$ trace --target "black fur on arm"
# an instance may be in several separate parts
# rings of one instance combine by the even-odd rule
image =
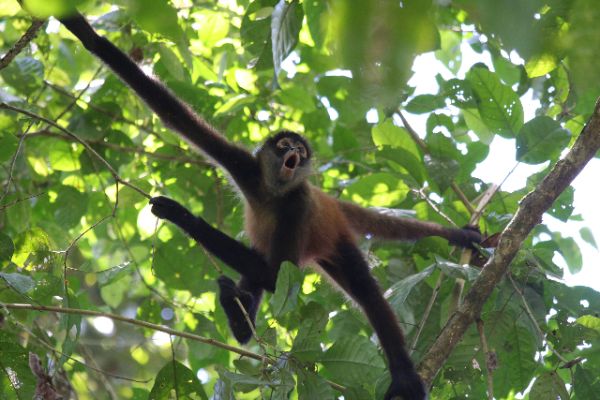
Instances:
[[[275,288],[276,274],[269,266],[263,256],[255,250],[248,247],[213,227],[201,218],[195,216],[179,203],[166,197],[160,196],[150,200],[152,214],[162,219],[166,219],[175,224],[210,252],[222,261],[244,276],[254,278],[252,282],[254,286],[260,287],[272,292]]]
[[[85,48],[94,54],[106,64],[147,103],[166,125],[178,132],[181,136],[199,148],[221,165],[227,169],[241,189],[248,194],[252,194],[257,185],[260,174],[260,169],[257,161],[250,152],[229,142],[217,131],[205,121],[193,112],[190,107],[173,95],[165,86],[155,79],[147,75],[123,52],[105,38],[97,34],[84,17],[77,13],[69,17],[60,19],[61,23],[81,41]]]
[[[238,285],[231,279],[223,275],[217,280],[219,287],[219,300],[226,314],[230,328],[236,339],[242,344],[248,342],[252,336],[252,328],[248,322],[248,318],[253,326],[262,297],[263,289],[274,291],[277,272],[273,272],[262,255],[214,228],[201,218],[193,216],[190,211],[174,200],[162,196],[151,199],[152,211],[157,217],[168,220],[175,224],[210,252],[242,275],[242,279]],[[241,302],[246,312],[242,312],[236,298]]]

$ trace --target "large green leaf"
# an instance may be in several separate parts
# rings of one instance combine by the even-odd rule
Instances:
[[[283,262],[278,274],[275,292],[271,299],[271,305],[273,309],[273,316],[280,317],[294,309],[298,302],[298,297],[302,285],[303,275],[299,268],[289,262]]]
[[[491,131],[504,137],[511,138],[516,136],[523,124],[523,108],[519,98],[512,88],[500,82],[499,78],[492,72],[480,66],[476,66],[467,73],[467,80],[470,82],[471,86],[477,97],[477,107],[483,121]]]
[[[536,164],[551,160],[557,159],[570,140],[570,133],[557,122],[548,117],[540,116],[529,121],[523,126],[518,134],[516,143],[517,147],[517,160],[523,162],[531,164]]]
[[[554,399],[567,400],[571,398],[565,387],[565,383],[556,372],[548,372],[538,377],[531,389],[529,397],[532,400],[539,400]]]
[[[289,2],[285,0],[280,0],[274,9],[271,18],[271,35],[273,59],[273,63],[276,77],[278,76],[281,69],[281,64],[287,57],[295,47],[298,41],[298,36],[304,15],[302,7],[297,0],[293,0]]]
[[[352,386],[362,383],[364,384],[373,383],[378,376],[384,371],[384,363],[377,350],[374,344],[365,337],[355,334],[339,340],[334,343],[326,352],[320,362],[324,365],[326,374],[332,378],[335,382]]]
[[[0,397],[9,400],[16,400],[33,398],[36,380],[29,367],[29,358],[27,350],[20,345],[16,340],[16,336],[12,335],[5,331],[0,331]]]
[[[170,400],[175,393],[177,397],[192,398],[198,398],[208,400],[208,397],[202,385],[198,380],[193,371],[177,361],[173,360],[165,364],[157,374],[152,389],[148,398],[150,400]]]

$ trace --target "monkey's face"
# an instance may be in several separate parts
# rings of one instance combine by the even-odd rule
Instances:
[[[310,149],[307,143],[300,135],[290,132],[282,132],[265,142],[258,155],[267,186],[276,194],[280,193],[284,193],[304,181],[310,173]]]

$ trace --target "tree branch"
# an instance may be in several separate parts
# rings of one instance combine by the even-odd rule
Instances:
[[[418,370],[425,382],[430,385],[454,348],[462,338],[466,330],[478,317],[484,304],[506,271],[521,245],[534,227],[541,222],[543,214],[596,154],[600,148],[600,98],[596,104],[593,114],[567,155],[556,164],[548,175],[542,180],[536,188],[522,199],[518,210],[502,234],[497,248],[494,254],[486,264],[468,292],[460,308],[451,316],[438,337],[418,366]]]
[[[31,26],[27,30],[23,35],[8,51],[0,60],[0,70],[1,70],[8,66],[19,53],[34,39],[38,32],[45,22],[45,20],[33,19]]]
[[[94,317],[106,317],[113,320],[166,333],[175,336],[207,344],[216,347],[250,358],[272,365],[277,364],[280,360],[262,355],[212,339],[186,332],[178,331],[168,327],[152,323],[146,321],[129,318],[116,314],[91,310],[51,306],[38,305],[19,303],[0,303],[0,308],[19,310],[45,311]],[[332,381],[325,380],[333,389],[342,392],[346,391],[345,387]]]

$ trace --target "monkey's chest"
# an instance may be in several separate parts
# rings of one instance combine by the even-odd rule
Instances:
[[[269,254],[271,250],[272,238],[276,228],[276,216],[274,213],[254,209],[248,205],[245,206],[245,230],[253,247],[263,254]]]

